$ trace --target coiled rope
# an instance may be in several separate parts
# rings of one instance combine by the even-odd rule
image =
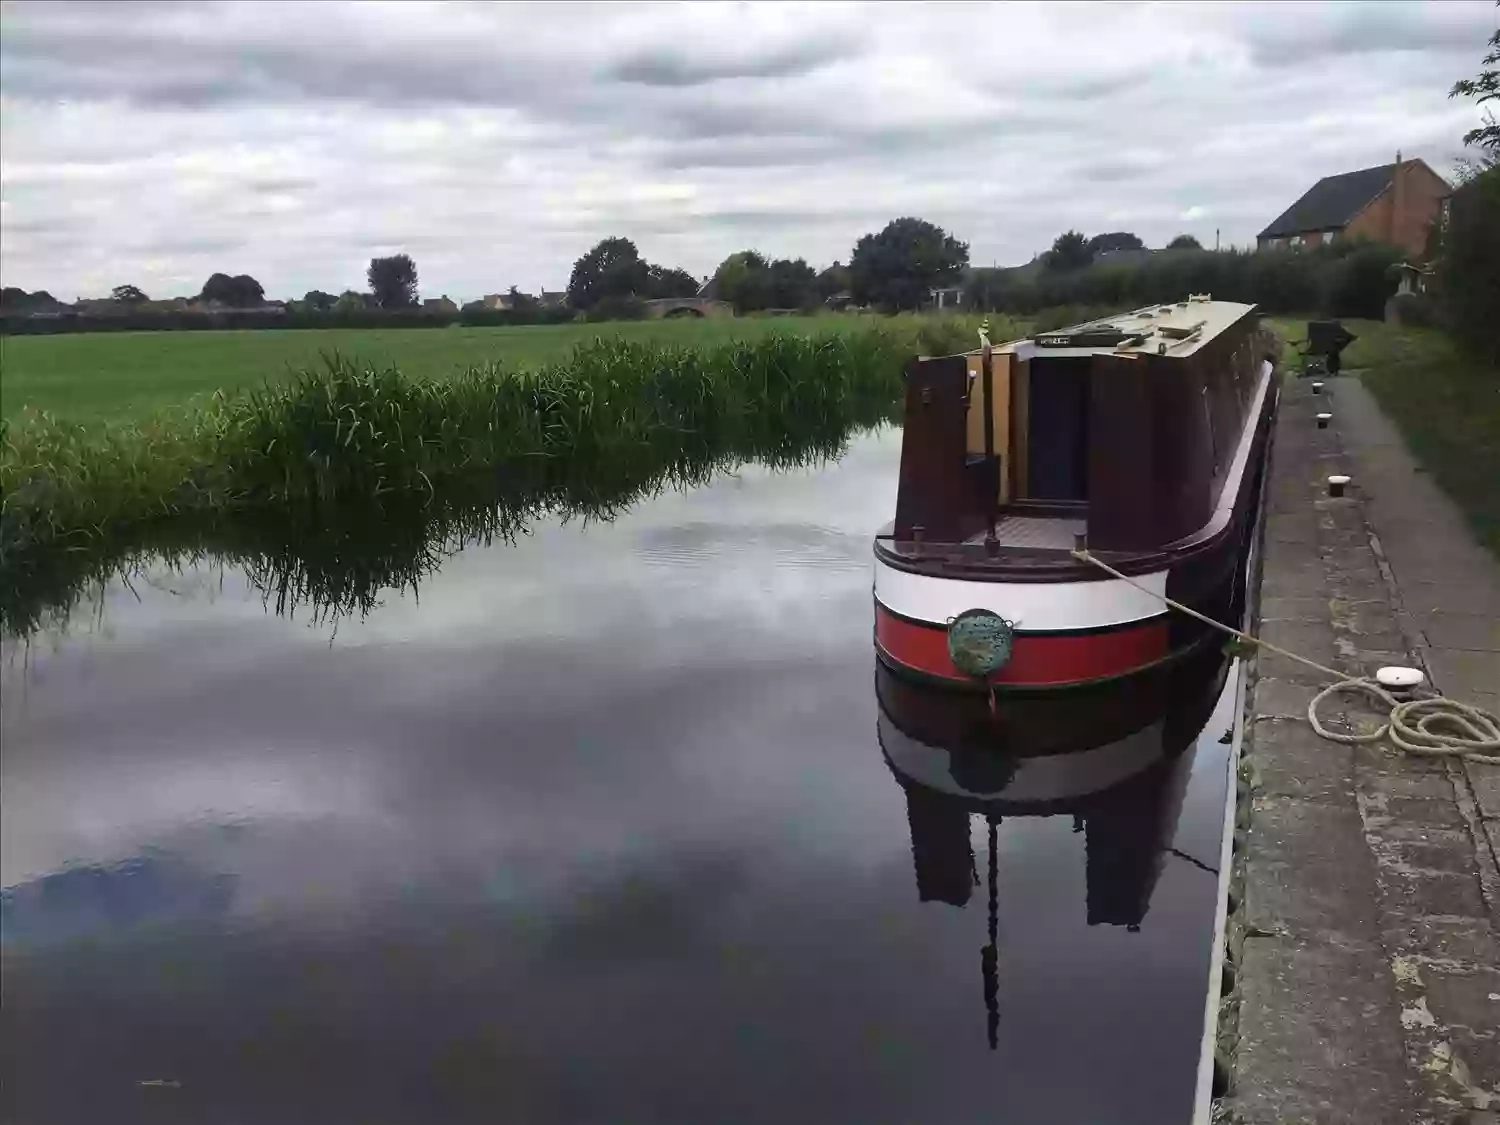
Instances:
[[[1326,740],[1345,744],[1370,743],[1388,736],[1393,744],[1409,753],[1438,757],[1457,757],[1485,764],[1500,764],[1500,733],[1500,719],[1486,709],[1436,695],[1400,701],[1375,680],[1367,678],[1348,678],[1345,674],[1218,621],[1149,589],[1081,548],[1070,551],[1074,558],[1089,564],[1147,594],[1171,608],[1260,649],[1264,649],[1318,671],[1334,682],[1314,696],[1307,707],[1307,718],[1314,732]],[[1373,732],[1344,733],[1327,729],[1319,720],[1318,707],[1326,698],[1343,693],[1361,693],[1374,699],[1388,709],[1388,721]]]

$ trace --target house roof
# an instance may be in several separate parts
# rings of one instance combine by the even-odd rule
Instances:
[[[1315,231],[1343,228],[1368,204],[1378,196],[1390,185],[1397,167],[1395,163],[1384,165],[1322,178],[1317,183],[1260,233],[1259,237],[1275,237]]]

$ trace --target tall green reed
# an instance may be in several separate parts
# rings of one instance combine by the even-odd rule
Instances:
[[[36,415],[0,432],[0,632],[25,635],[71,605],[84,588],[130,568],[145,553],[180,561],[211,553],[245,568],[281,611],[305,602],[318,614],[366,611],[381,588],[411,586],[463,543],[514,535],[531,520],[551,513],[606,518],[660,488],[700,485],[721,468],[751,460],[783,468],[835,458],[852,432],[892,419],[899,395],[901,364],[914,348],[909,331],[880,329],[810,338],[787,334],[697,350],[602,339],[579,347],[568,359],[527,372],[484,366],[445,381],[410,380],[398,372],[328,355],[321,369],[298,372],[290,381],[138,426],[87,430]]]

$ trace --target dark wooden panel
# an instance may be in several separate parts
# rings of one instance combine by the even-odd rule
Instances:
[[[976,508],[975,493],[985,479],[993,479],[992,470],[985,468],[983,478],[976,480],[976,470],[966,465],[966,412],[967,360],[961,356],[913,361],[906,370],[906,405],[895,528],[896,540],[911,540],[917,527],[925,540],[936,542],[960,542],[983,527],[983,512]]]
[[[1156,527],[1156,491],[1151,455],[1154,438],[1154,413],[1146,382],[1149,367],[1142,358],[1106,354],[1093,357],[1090,393],[1091,435],[1089,470],[1088,540],[1091,547],[1104,550],[1138,550],[1155,548],[1160,542]]]
[[[1206,523],[1212,510],[1214,457],[1205,380],[1193,363],[1170,357],[1147,356],[1147,384],[1151,392],[1153,414],[1151,455],[1154,487],[1158,505],[1154,524],[1159,543],[1163,544],[1191,534]]]

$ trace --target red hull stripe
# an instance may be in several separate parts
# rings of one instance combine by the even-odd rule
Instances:
[[[1095,632],[1036,634],[1016,633],[1010,660],[991,680],[999,685],[1054,685],[1078,683],[1129,673],[1168,655],[1168,622],[1162,617],[1142,625]],[[968,684],[975,681],[955,668],[949,656],[945,626],[918,624],[895,616],[876,602],[876,641],[883,653],[898,664],[923,673]]]

